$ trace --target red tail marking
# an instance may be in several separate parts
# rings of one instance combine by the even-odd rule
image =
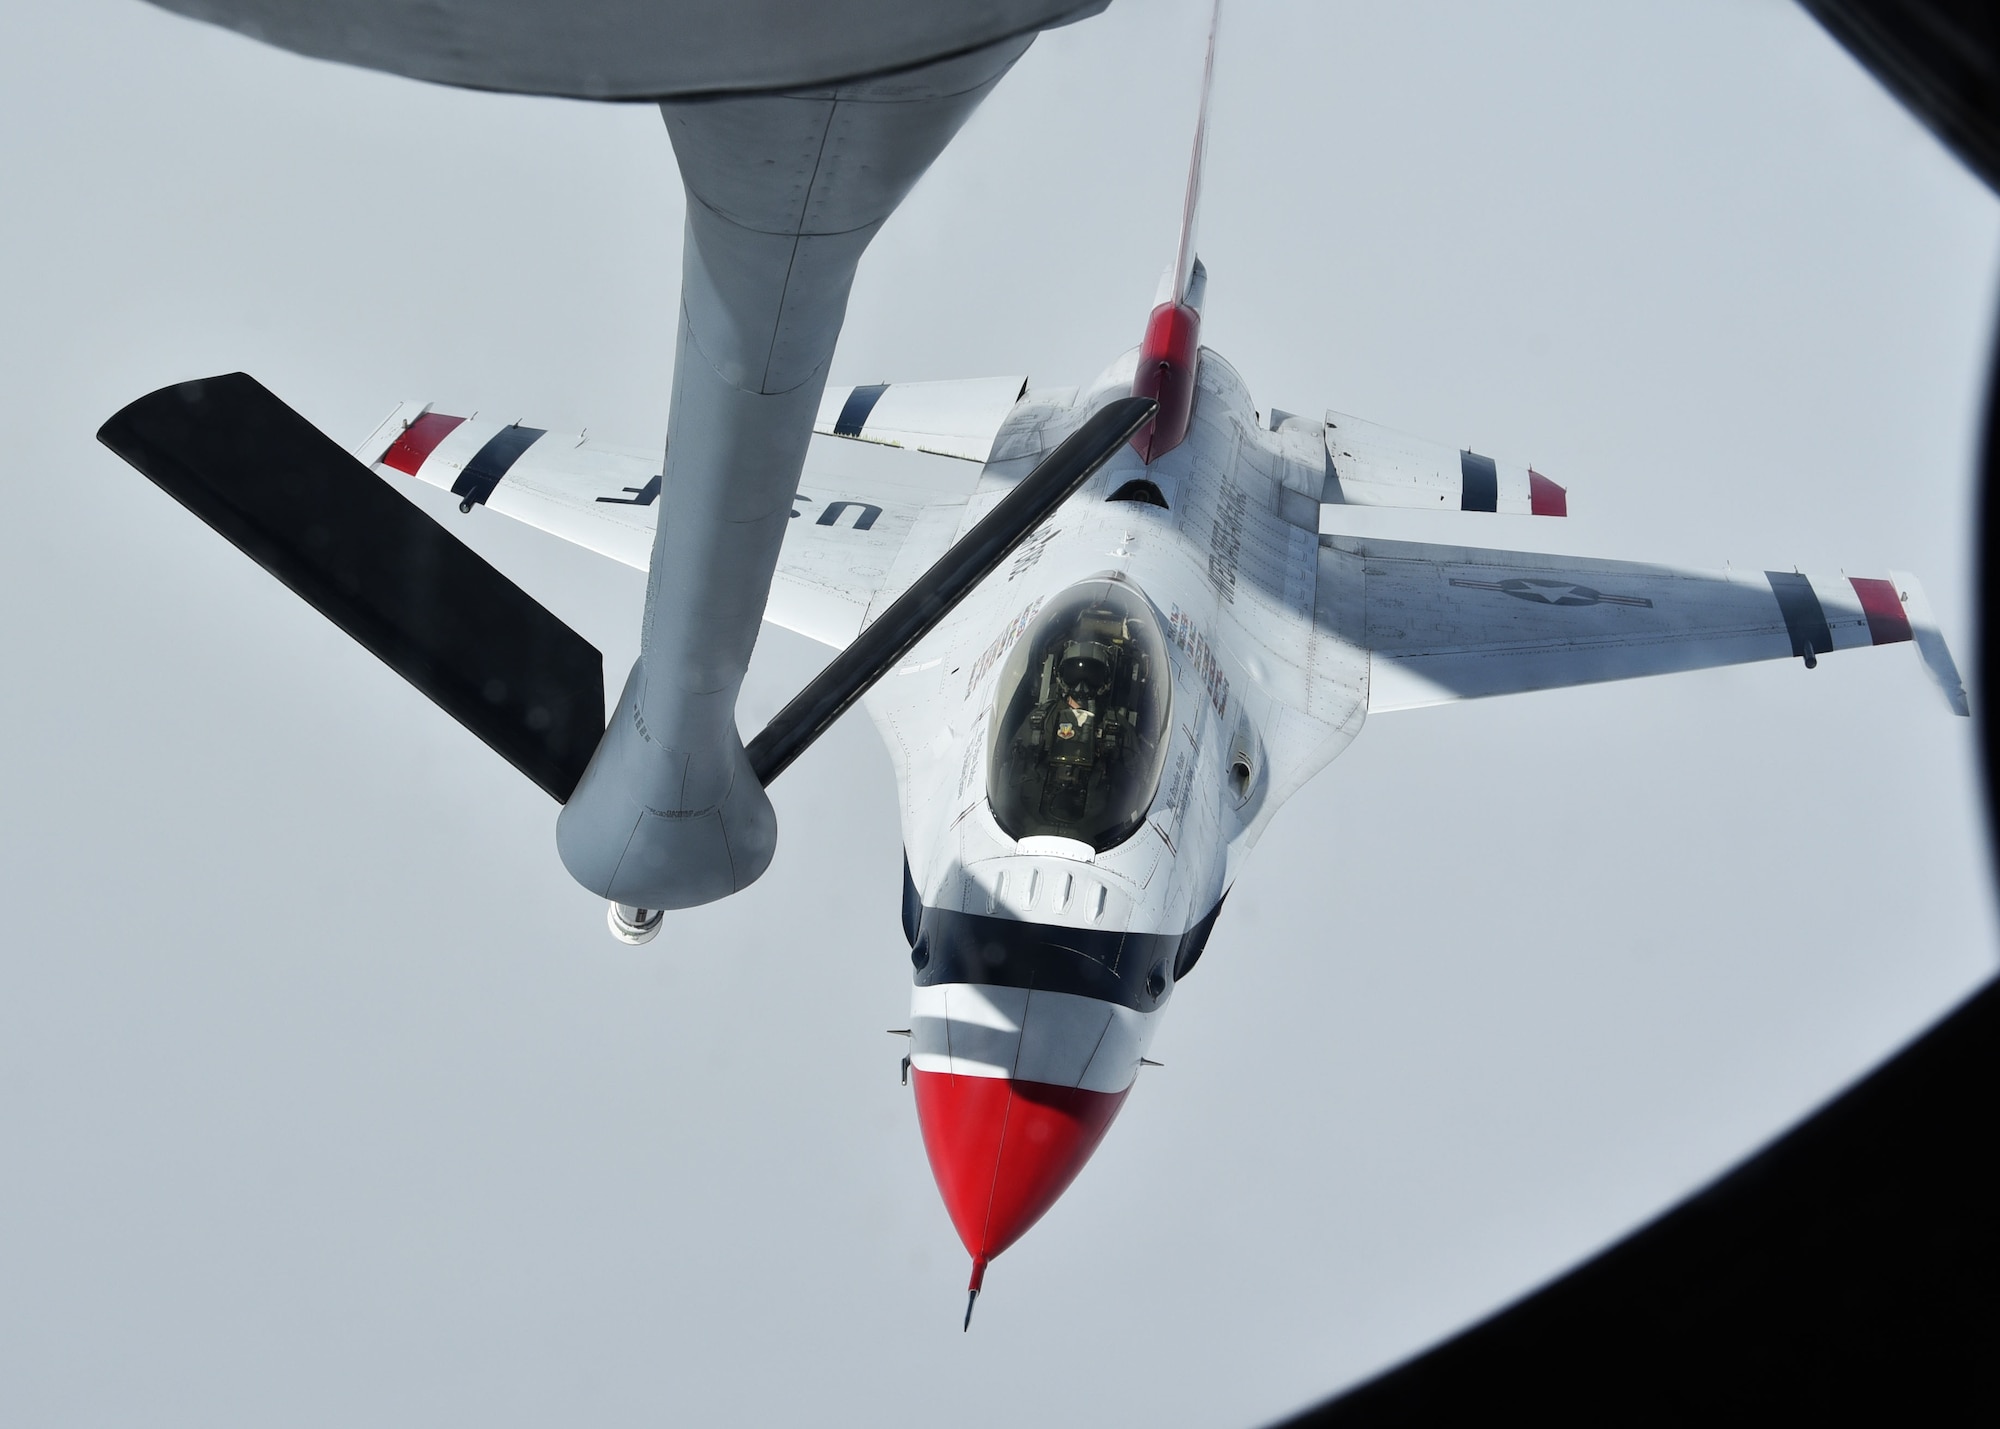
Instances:
[[[1133,447],[1148,464],[1176,447],[1186,438],[1194,401],[1200,318],[1196,309],[1170,302],[1156,307],[1149,318],[1133,387],[1133,395],[1152,398],[1160,404],[1156,417],[1133,438]]]

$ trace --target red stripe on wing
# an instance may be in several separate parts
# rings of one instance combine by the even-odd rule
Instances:
[[[382,464],[414,476],[434,450],[449,433],[464,422],[464,418],[437,413],[425,413],[410,424],[380,459]]]
[[[1528,473],[1531,499],[1531,514],[1541,516],[1567,517],[1566,489],[1530,468]]]
[[[1895,585],[1884,579],[1850,578],[1866,617],[1871,636],[1871,642],[1876,645],[1912,640],[1911,627]]]

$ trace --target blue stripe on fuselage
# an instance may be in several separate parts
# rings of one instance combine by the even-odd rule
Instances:
[[[1155,934],[1073,928],[922,906],[912,945],[916,984],[968,983],[1054,991],[1090,997],[1147,1012],[1160,1005],[1175,980],[1192,969],[1208,939],[1221,906],[1220,901],[1206,916],[1183,934]],[[1158,993],[1148,990],[1157,977]]]

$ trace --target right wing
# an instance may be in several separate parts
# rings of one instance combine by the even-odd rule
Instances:
[[[1702,571],[1655,565],[1326,535],[1320,538],[1318,619],[1322,629],[1371,653],[1369,712],[1406,709],[1458,700],[1798,656],[1813,664],[1822,653],[1911,640],[1956,714],[1970,713],[1964,686],[1919,584],[1907,573],[1891,572],[1887,579],[1760,571]]]
[[[870,617],[950,546],[998,430],[1025,387],[1025,378],[887,385],[829,390],[811,446],[766,607],[765,619],[839,649],[851,641]],[[403,403],[354,452],[379,474],[402,473],[458,495],[462,513],[480,505],[642,571],[650,562],[662,479],[660,455],[611,446],[590,439],[477,416],[462,418],[432,411],[427,403]]]

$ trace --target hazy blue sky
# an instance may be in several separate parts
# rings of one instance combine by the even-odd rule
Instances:
[[[664,428],[679,255],[681,191],[657,113],[454,92],[298,59],[124,0],[0,8],[0,392],[4,847],[0,895],[0,1419],[30,1425],[838,1422],[1250,1424],[1381,1367],[1524,1291],[1663,1208],[1847,1082],[1994,969],[1972,726],[1949,717],[1907,648],[1382,717],[1271,826],[1104,1150],[1050,1218],[993,1268],[973,1334],[959,1334],[966,1263],[932,1185],[897,1064],[908,993],[890,769],[866,721],[853,716],[777,785],[782,847],[761,884],[625,950],[554,857],[550,801],[91,439],[105,415],[161,383],[245,368],[345,441],[408,396],[652,446]],[[1349,4],[1232,0],[1222,49],[1202,246],[1210,274],[1206,335],[1269,405],[1341,410],[1534,464],[1571,488],[1569,524],[1402,514],[1396,533],[1702,564],[1919,571],[1970,669],[1970,459],[2000,250],[1996,205],[1790,3]],[[880,237],[856,286],[836,381],[1026,373],[1052,386],[1085,380],[1136,339],[1174,235],[1205,5],[1118,0],[1104,16],[1041,39]],[[432,493],[412,494],[626,666],[637,638],[640,578]],[[744,702],[754,728],[821,658],[807,641],[767,630]]]

